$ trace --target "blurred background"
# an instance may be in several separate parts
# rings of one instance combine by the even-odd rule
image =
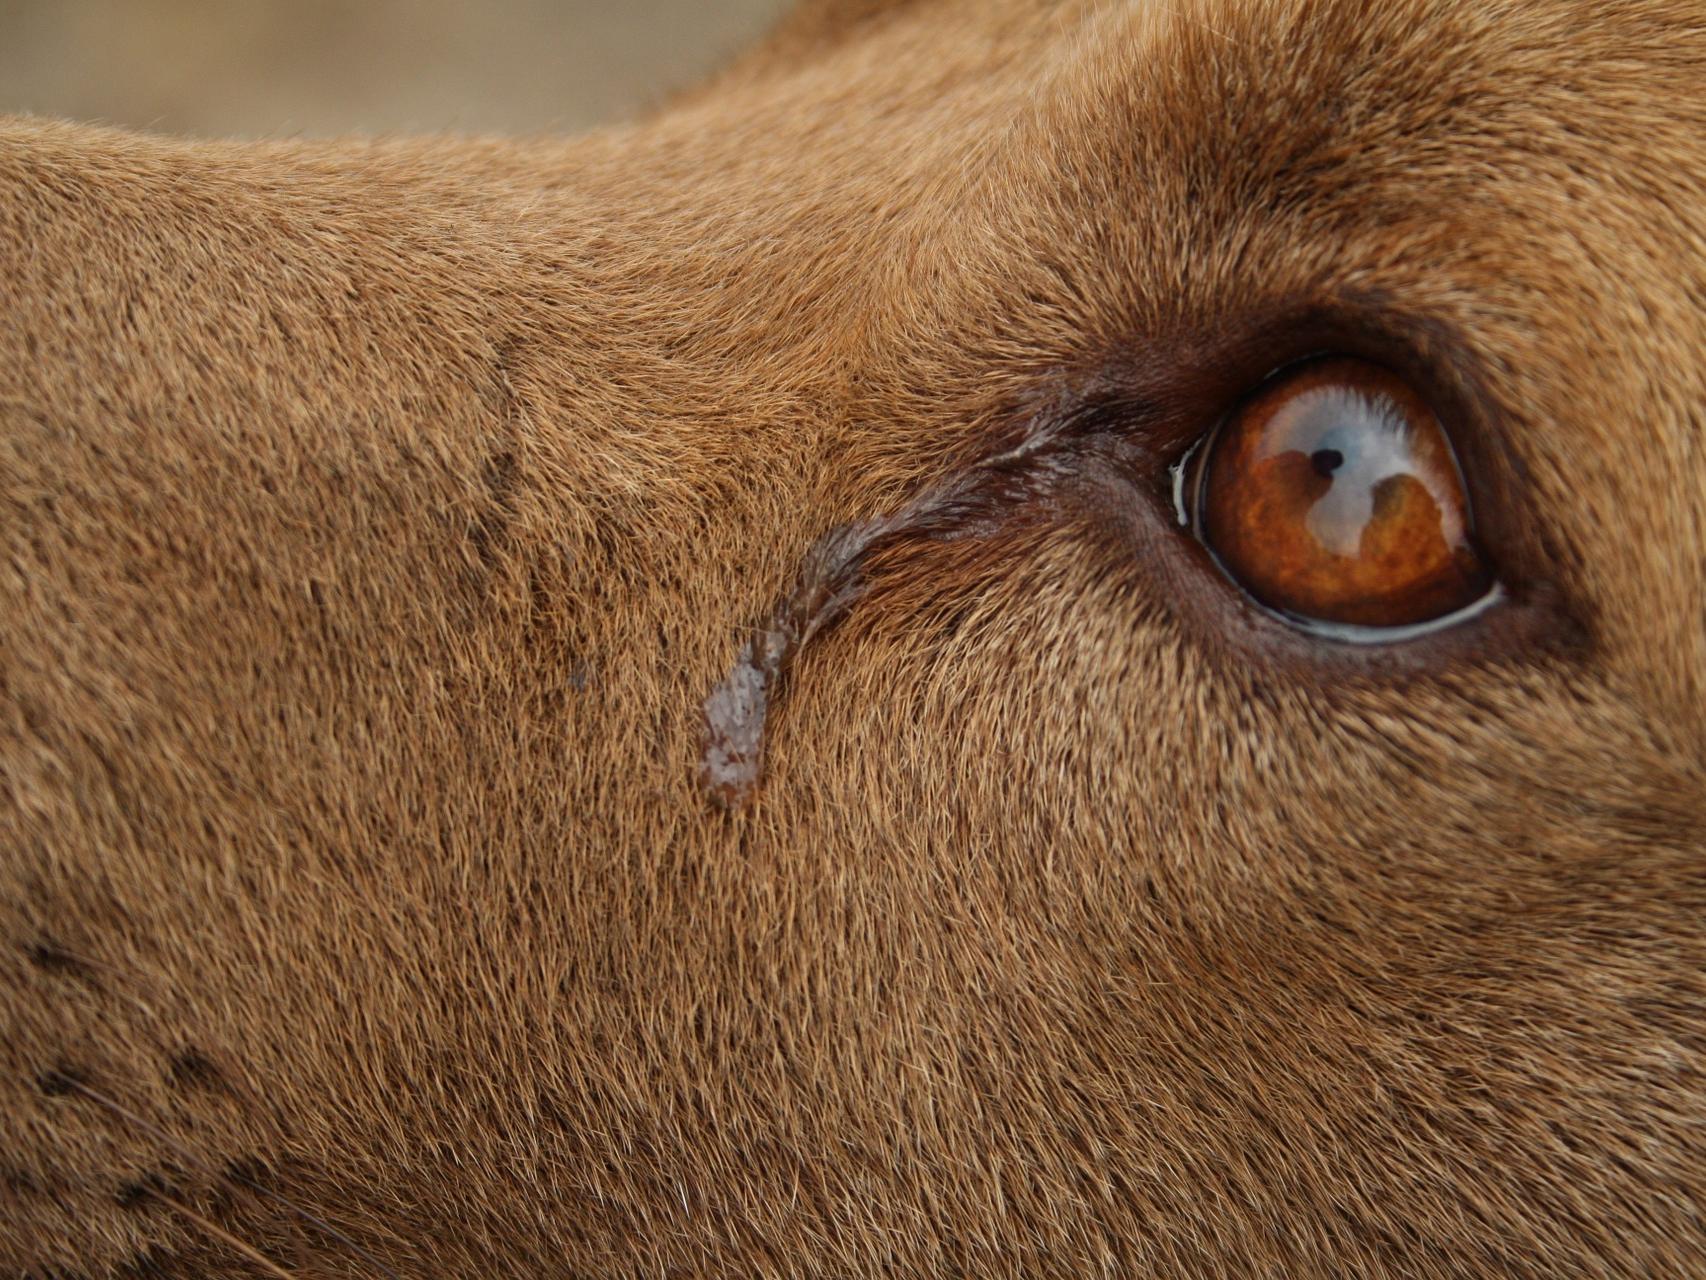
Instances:
[[[762,32],[788,6],[788,0],[0,0],[0,113],[26,111],[174,133],[246,137],[447,130],[521,132],[574,130],[632,114],[712,70]]]

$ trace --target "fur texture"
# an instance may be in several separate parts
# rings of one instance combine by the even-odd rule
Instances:
[[[0,149],[0,1271],[46,1276],[1699,1275],[1706,1231],[1706,37],[1695,2],[1222,0],[1129,3],[921,2],[809,6],[745,60],[650,120],[567,142],[444,140],[220,146],[13,119]],[[1245,604],[1169,519],[1168,466],[1268,367],[1316,348],[1368,350],[1444,397],[1510,605],[1482,623],[1382,651],[1307,640]],[[750,799],[725,809],[700,784],[704,704],[826,533],[918,507],[1043,428],[1074,439],[1056,470],[977,490],[951,527],[873,546],[845,616],[792,655]]]

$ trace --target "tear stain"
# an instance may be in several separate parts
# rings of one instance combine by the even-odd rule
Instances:
[[[890,515],[837,526],[818,539],[803,558],[791,588],[740,651],[728,675],[713,688],[703,704],[703,746],[698,779],[711,798],[727,811],[745,807],[762,779],[770,716],[785,691],[789,671],[802,648],[844,619],[866,591],[865,570],[875,556],[906,537],[948,541],[991,534],[1013,514],[1054,489],[1056,481],[1070,473],[1071,454],[1063,448],[1071,422],[1054,419],[1037,424],[1018,446],[953,471]]]
[[[818,539],[803,560],[792,589],[773,609],[769,619],[742,648],[728,675],[711,692],[704,702],[704,742],[699,778],[713,799],[727,809],[739,808],[749,799],[761,776],[768,714],[799,647],[844,617],[863,590],[860,569],[874,542],[893,529],[892,518],[838,526]]]

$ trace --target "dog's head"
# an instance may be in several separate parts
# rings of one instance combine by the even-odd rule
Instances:
[[[1694,4],[1209,2],[1042,5],[980,2],[811,6],[738,65],[649,121],[568,144],[198,147],[21,124],[0,147],[0,416],[5,454],[6,914],[4,1260],[23,1268],[270,1259],[308,1274],[1436,1274],[1683,1273],[1700,1258],[1706,1142],[1706,33]]]

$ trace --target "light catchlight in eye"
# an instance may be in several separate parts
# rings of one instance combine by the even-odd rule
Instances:
[[[1373,363],[1349,357],[1324,357],[1282,370],[1251,394],[1172,468],[1175,512],[1246,595],[1300,629],[1342,641],[1393,644],[1467,621],[1497,604],[1504,594],[1476,541],[1467,487],[1448,435],[1431,406],[1403,378]]]

